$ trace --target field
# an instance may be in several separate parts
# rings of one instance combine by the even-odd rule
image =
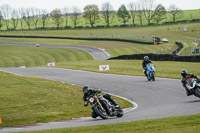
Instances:
[[[159,45],[154,46],[152,45],[144,45],[133,43],[122,42],[102,41],[73,40],[45,39],[28,39],[22,38],[18,39],[12,38],[1,38],[0,42],[17,42],[30,43],[53,44],[78,45],[85,45],[103,49],[105,49],[112,57],[125,54],[149,53],[159,53],[163,54],[166,53],[170,53],[177,48],[175,41],[182,41],[185,47],[178,55],[191,55],[191,48],[198,44],[193,41],[197,38],[200,38],[200,23],[189,23],[187,24],[182,24],[166,26],[141,27],[139,28],[121,28],[99,29],[94,29],[74,30],[45,30],[23,31],[4,31],[0,32],[0,35],[9,35],[28,36],[26,35],[33,36],[41,36],[64,37],[74,37],[83,38],[87,36],[89,39],[94,37],[115,39],[119,37],[120,39],[137,40],[135,37],[142,38],[150,40],[152,35],[162,38],[167,38],[169,41],[169,43],[162,43]],[[184,26],[188,26],[188,32],[183,32]],[[103,33],[107,33],[104,36]],[[88,33],[93,33],[92,35]],[[194,28],[196,31],[194,32]]]

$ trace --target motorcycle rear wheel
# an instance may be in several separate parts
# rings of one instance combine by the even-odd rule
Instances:
[[[119,109],[117,112],[117,117],[122,117],[123,115],[124,114],[122,109]]]

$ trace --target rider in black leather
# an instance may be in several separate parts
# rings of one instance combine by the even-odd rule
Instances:
[[[147,71],[146,65],[149,63],[153,63],[152,62],[149,58],[148,56],[145,56],[143,61],[142,64],[143,70],[146,77],[147,75],[146,71]]]
[[[181,82],[182,82],[184,88],[185,88],[187,96],[193,95],[192,94],[188,88],[187,88],[186,84],[192,85],[190,84],[192,84],[190,79],[193,78],[197,79],[199,83],[200,79],[198,78],[199,77],[193,74],[189,74],[188,75],[187,70],[183,69],[181,72],[182,78]]]
[[[84,106],[87,106],[88,104],[88,100],[87,100],[89,96],[94,94],[97,93],[101,93],[102,90],[100,89],[95,89],[91,88],[87,85],[85,85],[85,87],[84,85],[82,89],[84,94],[83,96]],[[120,107],[116,102],[109,94],[105,94],[104,96],[103,94],[103,97],[112,103],[116,108],[120,108]],[[93,111],[91,116],[94,118],[98,117],[97,116],[97,114]]]

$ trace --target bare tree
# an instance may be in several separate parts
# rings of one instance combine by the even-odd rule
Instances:
[[[132,19],[132,24],[135,25],[135,18],[138,13],[137,9],[138,9],[137,3],[132,2],[128,4],[129,11]]]
[[[48,10],[42,10],[41,13],[41,21],[43,29],[45,29],[46,24],[48,19],[49,19],[49,15],[47,11]]]
[[[200,7],[199,9],[199,20],[200,18]]]
[[[81,14],[80,9],[77,7],[73,7],[72,11],[72,15],[71,18],[74,24],[74,28],[76,28],[76,27],[79,22],[79,17]]]
[[[22,12],[23,19],[27,25],[29,30],[31,29],[31,22],[32,18],[31,13],[31,9],[29,8],[25,8],[27,9],[23,9]]]
[[[159,22],[165,19],[166,19],[166,12],[167,14],[165,7],[161,4],[159,4],[156,8],[155,10],[154,19],[157,23],[158,25],[159,23]]]
[[[89,20],[90,25],[92,26],[90,27],[93,27],[95,23],[99,18],[99,9],[97,5],[88,5],[87,6],[86,5],[84,9],[84,13],[83,17],[88,20]]]
[[[0,12],[0,31],[3,26],[3,17],[1,9]]]
[[[19,19],[19,15],[18,11],[19,10],[13,9],[11,13],[11,18],[12,22],[14,31],[17,27]]]
[[[103,4],[102,5],[102,13],[105,21],[107,25],[107,27],[109,27],[111,22],[112,22],[115,15],[114,12],[113,6],[108,2],[107,2]]]
[[[68,7],[64,7],[62,10],[62,13],[64,17],[65,23],[65,27],[67,28],[68,27],[69,15],[70,15],[69,12],[69,8]]]
[[[140,25],[142,25],[143,21],[143,10],[141,5],[142,5],[141,1],[140,0],[137,6],[138,7],[138,11],[137,16],[139,17]]]
[[[23,20],[25,13],[24,14],[25,10],[24,8],[20,8],[19,10],[18,8],[19,18],[21,19],[19,19],[21,27],[22,31],[23,29],[23,21],[25,20]]]
[[[178,19],[183,16],[183,14],[182,10],[181,10],[177,7],[175,6],[177,5],[170,5],[169,9],[167,10],[169,10],[169,14],[171,14],[173,19],[174,24],[175,23],[177,19]]]
[[[59,9],[54,9],[50,14],[50,15],[57,26],[57,29],[59,29],[61,23],[62,25],[63,22],[63,18],[62,17],[61,10]]]
[[[30,7],[30,9],[32,16],[32,20],[34,24],[36,29],[37,29],[37,26],[40,19],[41,11],[40,9],[32,7],[31,9]]]
[[[151,22],[151,21],[153,18],[155,13],[154,8],[155,10],[154,0],[141,0],[142,4],[142,5],[144,16],[148,23],[149,26]]]
[[[4,18],[7,29],[8,31],[9,29],[9,25],[10,21],[9,21],[12,9],[10,5],[6,4],[7,5],[2,5],[1,8],[3,18]]]

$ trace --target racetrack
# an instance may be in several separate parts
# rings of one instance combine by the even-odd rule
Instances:
[[[187,97],[183,87],[182,86],[180,80],[173,79],[157,78],[155,82],[148,82],[145,77],[131,76],[122,75],[106,74],[91,72],[77,70],[73,70],[57,68],[44,68],[38,67],[36,68],[0,68],[0,70],[21,75],[30,76],[35,76],[47,79],[55,80],[63,82],[70,83],[82,86],[86,84],[96,88],[102,88],[104,91],[127,98],[137,103],[138,107],[134,110],[127,113],[121,118],[112,118],[105,120],[100,119],[84,118],[68,120],[60,122],[52,122],[44,124],[37,124],[33,126],[20,127],[16,128],[4,128],[0,130],[0,133],[10,132],[25,131],[35,130],[50,129],[59,128],[74,127],[95,125],[102,124],[121,122],[141,120],[148,119],[160,118],[164,117],[184,115],[195,114],[200,113],[200,99],[193,96]]]

